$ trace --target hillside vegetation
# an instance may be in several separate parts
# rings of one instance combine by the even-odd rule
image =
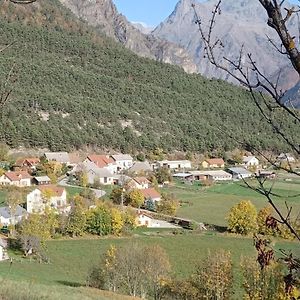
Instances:
[[[209,151],[214,149],[227,150],[236,146],[235,142],[227,137],[225,131],[240,140],[245,140],[265,149],[283,149],[285,144],[278,141],[266,123],[262,121],[259,112],[246,91],[221,81],[209,80],[197,75],[187,75],[180,68],[140,58],[113,41],[101,36],[75,18],[56,1],[39,1],[39,4],[16,8],[11,4],[1,4],[0,37],[2,46],[17,41],[14,45],[0,54],[0,78],[3,83],[11,67],[15,66],[13,77],[17,78],[12,96],[1,112],[0,139],[14,147],[21,145],[36,147],[47,147],[53,150],[66,150],[89,145],[129,152],[144,149],[149,150],[160,147],[168,151],[174,150]],[[286,126],[296,135],[300,134],[293,125],[287,122]]]

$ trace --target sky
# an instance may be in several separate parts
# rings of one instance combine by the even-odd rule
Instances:
[[[161,22],[165,20],[173,11],[176,5],[179,0],[113,0],[119,12],[126,16],[127,19],[132,22],[138,22],[146,24],[149,27],[156,27]],[[298,0],[290,0],[289,2],[293,3],[297,3],[299,4]],[[255,0],[248,0],[253,1]]]
[[[146,24],[150,27],[155,27],[161,22],[165,20],[173,11],[178,1],[179,0],[113,0],[119,12],[126,16],[129,21],[136,22],[142,22]]]

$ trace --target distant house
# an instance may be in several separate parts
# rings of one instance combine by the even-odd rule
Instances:
[[[187,160],[179,160],[173,161],[165,160],[163,161],[157,161],[156,163],[156,167],[159,168],[167,168],[173,170],[184,170],[191,169],[191,161]]]
[[[33,178],[33,183],[37,185],[50,185],[51,183],[51,179],[47,176],[37,176]]]
[[[36,171],[37,166],[40,164],[40,160],[41,159],[33,157],[35,158],[26,158],[18,159],[15,164],[14,166],[14,170],[25,170],[31,173],[32,172]]]
[[[52,185],[47,185],[49,186],[44,185],[38,187],[27,195],[27,213],[42,213],[45,211],[46,207],[53,208],[61,212],[65,212],[68,210],[67,203],[67,194],[65,188]]]
[[[153,202],[159,202],[161,199],[161,194],[158,192],[153,188],[149,188],[147,189],[142,189],[140,190],[144,197],[145,201],[149,201],[149,200]]]
[[[224,171],[225,170],[210,170],[207,171],[191,171],[189,172],[193,177],[190,179],[198,181],[196,180],[200,180],[199,181],[205,180],[224,181],[229,181],[233,179],[232,174],[229,173]]]
[[[279,162],[283,162],[294,163],[296,160],[294,156],[289,153],[281,153],[277,158],[277,159]]]
[[[133,159],[130,155],[126,154],[120,154],[116,155],[111,155],[112,160],[113,159],[117,166],[117,171],[119,172],[124,170],[128,170],[129,168],[133,166]]]
[[[146,161],[144,162],[134,162],[133,166],[129,168],[129,172],[137,174],[144,173],[148,173],[152,171],[153,169],[150,164],[150,163]]]
[[[18,205],[16,208],[16,209],[13,213],[8,206],[2,207],[0,207],[0,223],[3,227],[4,226],[14,225],[18,223],[25,217],[26,217],[27,213],[25,209]]]
[[[254,175],[251,172],[244,168],[240,167],[232,167],[227,169],[230,174],[232,174],[233,179],[244,179],[252,177]]]
[[[221,158],[214,158],[210,159],[207,159],[202,162],[202,166],[204,169],[211,168],[224,168],[225,164],[224,160]]]
[[[257,173],[257,177],[262,178],[272,179],[276,178],[276,173],[273,171],[267,171],[261,170]]]
[[[259,160],[254,156],[244,156],[243,159],[243,165],[247,168],[255,167],[259,166]]]
[[[5,173],[0,177],[0,185],[12,185],[21,187],[30,186],[31,186],[31,182],[32,178],[30,174],[26,171],[9,171]]]
[[[152,225],[153,217],[151,215],[144,212],[140,212],[140,210],[137,214],[136,221],[137,226],[141,226],[152,227]]]
[[[44,155],[47,160],[50,161],[55,161],[60,163],[63,164],[69,165],[70,163],[70,158],[68,153],[66,152],[46,152]]]
[[[86,162],[91,162],[95,164],[98,168],[104,168],[106,169],[113,174],[116,174],[118,170],[118,166],[117,164],[110,156],[106,155],[90,155],[84,160],[84,164]]]
[[[83,172],[87,175],[88,183],[91,185],[97,183],[105,185],[109,185],[114,184],[114,175],[107,168],[99,167],[93,162],[89,160],[85,160],[84,162],[77,165],[72,172],[76,175],[78,173]]]
[[[148,189],[151,183],[146,177],[136,177],[132,179],[128,182],[129,187],[130,187],[134,189]]]

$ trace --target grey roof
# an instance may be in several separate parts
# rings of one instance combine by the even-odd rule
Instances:
[[[246,163],[252,160],[253,159],[258,159],[254,156],[244,156],[243,158],[243,162]]]
[[[208,170],[206,171],[189,171],[190,174],[196,176],[202,176],[200,175],[205,176],[230,176],[232,175],[227,172],[223,170]]]
[[[152,171],[151,164],[150,166],[149,162],[145,161],[146,162],[135,162],[133,166],[128,170],[134,172],[148,171]]]
[[[7,219],[11,218],[11,214],[10,210],[8,206],[4,207],[0,207],[0,216],[1,216]],[[20,206],[18,205],[15,212],[14,216],[17,217],[24,216],[22,215],[27,214],[26,210]]]
[[[112,158],[116,161],[130,160],[134,160],[133,159],[129,154],[119,154],[115,155],[111,155]]]
[[[191,173],[177,173],[172,175],[174,176],[172,177],[179,177],[183,178],[188,177],[192,175]]]
[[[229,170],[229,171],[236,174],[247,175],[253,174],[251,172],[244,168],[240,167],[232,167],[227,169]]]
[[[47,176],[38,176],[33,178],[39,182],[47,181],[51,181],[51,179]]]
[[[46,152],[45,155],[46,159],[50,161],[56,161],[62,163],[68,163],[70,162],[70,158],[68,153],[66,152]]]

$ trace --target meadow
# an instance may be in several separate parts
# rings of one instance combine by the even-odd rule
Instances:
[[[219,226],[227,226],[226,218],[231,207],[233,206],[242,200],[249,200],[255,205],[258,210],[268,205],[265,197],[248,188],[241,182],[217,183],[210,187],[203,187],[198,184],[192,185],[185,184],[177,181],[170,186],[162,189],[162,192],[171,193],[175,195],[182,203],[182,204],[177,213],[178,216],[209,224],[213,224]],[[300,211],[300,181],[293,180],[293,182],[280,180],[274,180],[273,192],[281,196],[282,197],[274,197],[275,203],[284,213],[286,210],[285,200],[291,206],[293,207],[293,216],[297,216]],[[251,181],[251,185],[256,186],[257,182],[255,180]]]

